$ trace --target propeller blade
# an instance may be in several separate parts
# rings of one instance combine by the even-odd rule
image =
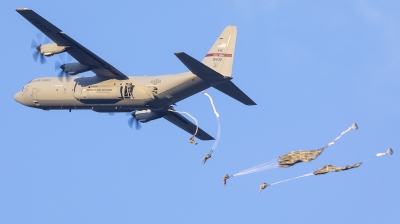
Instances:
[[[139,121],[136,119],[135,120],[135,126],[136,130],[140,130],[141,129],[141,125]]]
[[[131,129],[133,128],[133,124],[135,120],[134,117],[132,117],[128,120],[128,124]]]
[[[36,35],[37,39],[38,40],[32,39],[31,46],[32,49],[35,49],[33,55],[34,55],[33,57],[36,63],[37,61],[38,63],[38,58],[41,64],[47,63],[46,62],[45,56],[40,53],[40,48],[43,44],[48,43],[50,42],[49,38],[48,38],[41,33],[37,33]]]
[[[40,52],[36,51],[34,51],[32,55],[35,62],[39,61],[38,60],[38,59]]]
[[[58,74],[59,79],[61,82],[63,78],[66,77],[68,82],[69,80],[69,74],[64,71],[65,67],[63,66],[68,63],[72,60],[72,57],[68,54],[63,53],[58,55],[60,59],[60,61],[56,61],[54,66],[55,70],[55,71],[59,71]]]
[[[39,32],[39,33],[36,34],[37,39],[41,44],[43,39],[43,34]]]
[[[32,39],[31,46],[32,49],[36,48],[38,45],[39,47],[39,45],[35,39]]]
[[[55,64],[55,71],[61,70],[61,66],[62,64],[58,61],[56,61]]]
[[[64,72],[65,71],[61,70],[58,72],[58,76],[60,80],[61,82],[61,80],[64,76]]]
[[[40,54],[39,57],[40,55],[40,63],[42,64],[46,63],[46,59],[44,55]]]
[[[137,130],[141,129],[141,125],[139,121],[135,118],[135,112],[137,111],[135,111],[131,113],[127,113],[127,115],[131,115],[131,117],[128,121],[128,124],[131,129],[133,129],[133,125],[135,125],[135,129]]]

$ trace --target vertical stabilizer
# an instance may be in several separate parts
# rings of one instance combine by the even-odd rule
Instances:
[[[237,31],[236,26],[227,26],[223,31],[214,44],[203,60],[202,63],[206,65],[224,76],[231,77],[233,60],[234,56],[234,52],[235,48]]]

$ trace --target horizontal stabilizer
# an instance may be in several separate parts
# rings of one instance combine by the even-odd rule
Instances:
[[[246,105],[258,105],[251,99],[234,84],[234,83],[230,81],[225,83],[224,83],[214,86],[213,87],[220,91],[237,100],[241,102]]]
[[[162,117],[174,124],[187,132],[192,135],[195,133],[196,129],[196,125],[191,122],[183,116],[181,114],[169,111],[165,111],[166,115],[165,115]],[[214,140],[214,138],[201,129],[199,127],[197,134],[194,136],[201,140]]]
[[[176,52],[178,53],[174,53],[183,64],[194,74],[202,79],[203,81],[212,86],[225,82],[226,82],[232,79],[231,77],[226,77],[215,71],[202,63],[183,52]]]

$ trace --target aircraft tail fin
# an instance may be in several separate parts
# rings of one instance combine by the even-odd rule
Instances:
[[[226,77],[231,77],[234,54],[237,32],[236,26],[227,26],[223,31],[202,61],[202,63],[206,65],[222,75]]]
[[[227,26],[212,47],[205,57],[202,62],[200,62],[183,52],[174,53],[188,69],[194,74],[201,78],[205,82],[211,86],[246,105],[256,105],[256,103],[252,100],[234,84],[231,80],[232,67],[236,40],[237,31],[235,26]]]
[[[194,74],[199,77],[205,82],[209,85],[224,93],[233,98],[247,105],[256,105],[256,103],[252,100],[244,93],[232,82],[230,80],[233,78],[224,76],[200,62],[183,52],[174,53],[188,69]]]

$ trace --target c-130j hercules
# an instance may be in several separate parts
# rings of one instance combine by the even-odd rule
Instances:
[[[90,109],[97,112],[132,112],[133,118],[142,123],[157,119],[162,117],[191,134],[195,133],[196,126],[180,114],[173,111],[171,106],[184,99],[211,87],[213,87],[246,105],[257,105],[231,81],[231,75],[237,31],[235,26],[229,26],[225,28],[201,63],[184,52],[175,53],[178,59],[191,71],[177,74],[154,76],[127,76],[117,69],[90,51],[32,10],[25,8],[18,8],[15,10],[55,43],[43,44],[35,46],[37,56],[44,58],[66,52],[78,61],[61,65],[62,72],[68,76],[90,71],[97,75],[90,77],[76,77],[71,78],[45,77],[35,79],[26,84],[21,91],[15,94],[14,99],[25,106],[46,110],[63,110]],[[199,128],[195,136],[201,140],[213,140],[214,138]]]

